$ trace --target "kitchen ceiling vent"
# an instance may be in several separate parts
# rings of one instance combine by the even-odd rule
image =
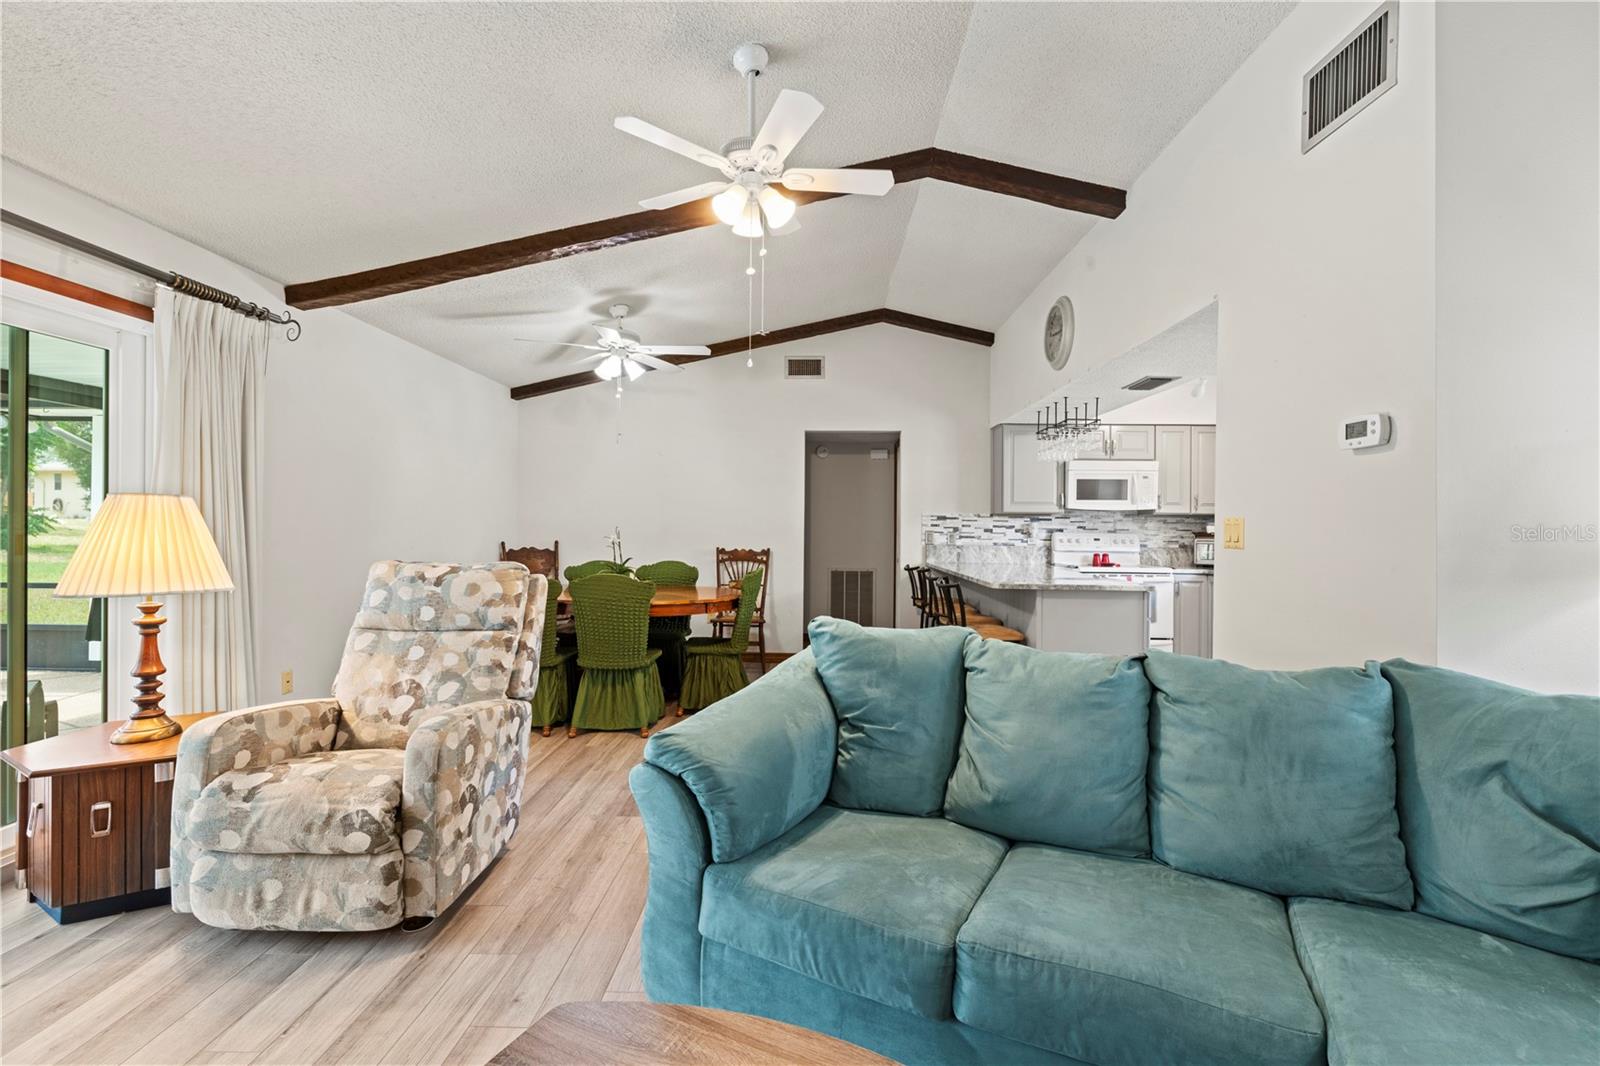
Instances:
[[[834,617],[849,620],[865,626],[874,625],[874,570],[831,569],[829,573],[830,592],[829,597],[829,614]]]
[[[825,361],[823,357],[788,357],[785,361],[785,377],[793,379],[822,379],[825,375]]]
[[[1145,376],[1122,387],[1128,391],[1149,391],[1159,388],[1179,379],[1174,376]]]
[[[1398,2],[1391,0],[1373,13],[1326,57],[1304,76],[1302,91],[1302,154],[1308,152],[1395,84],[1397,77]]]

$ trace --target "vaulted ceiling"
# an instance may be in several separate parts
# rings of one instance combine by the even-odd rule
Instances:
[[[61,4],[13,2],[4,4],[0,104],[5,155],[290,285],[636,212],[637,200],[715,177],[709,170],[613,130],[612,117],[631,113],[713,149],[745,131],[742,85],[727,57],[744,40],[764,42],[773,62],[757,85],[758,119],[781,87],[807,90],[828,108],[790,159],[795,166],[841,166],[931,146],[1124,189],[1289,10],[1289,3],[451,4]],[[802,207],[799,232],[769,242],[765,324],[772,329],[883,307],[991,331],[1090,227],[1116,222],[981,190],[928,179],[898,186],[884,198],[844,197]],[[571,352],[515,339],[588,340],[587,324],[618,299],[633,306],[630,325],[654,344],[709,343],[743,334],[747,321],[745,243],[718,225],[347,305],[349,313],[511,386],[569,373]]]

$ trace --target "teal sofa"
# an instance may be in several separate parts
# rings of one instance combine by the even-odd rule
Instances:
[[[1406,661],[1284,674],[1159,653],[1143,658],[1051,654],[979,639],[965,629],[877,630],[824,618],[811,626],[811,648],[718,705],[650,739],[629,780],[646,829],[651,869],[641,952],[649,998],[759,1014],[835,1035],[907,1063],[1583,1063],[1600,1062],[1600,705],[1588,697],[1544,696]]]

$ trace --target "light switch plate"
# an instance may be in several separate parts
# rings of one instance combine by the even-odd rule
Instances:
[[[1224,517],[1223,545],[1224,549],[1242,550],[1244,546],[1244,519],[1240,517]]]
[[[281,675],[281,694],[291,694],[294,686],[292,670],[284,670]]]

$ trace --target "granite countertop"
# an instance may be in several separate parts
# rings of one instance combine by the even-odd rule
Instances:
[[[1032,574],[1015,570],[984,572],[971,572],[950,567],[930,564],[931,568],[963,581],[996,590],[1081,591],[1121,592],[1147,594],[1153,592],[1153,586],[1144,582],[1108,580],[1056,576],[1047,569]]]

